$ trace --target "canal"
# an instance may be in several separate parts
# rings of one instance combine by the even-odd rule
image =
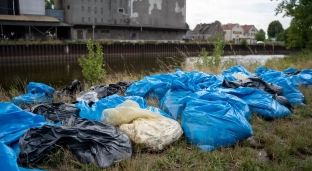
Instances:
[[[61,88],[69,85],[73,79],[83,80],[81,69],[77,61],[77,58],[51,58],[51,61],[46,58],[42,59],[38,57],[33,58],[29,57],[27,58],[19,58],[21,59],[14,58],[14,60],[8,61],[0,61],[0,84],[4,89],[9,89],[11,85],[20,84],[17,82],[39,82]],[[141,74],[147,74],[151,72],[155,72],[163,69],[168,66],[174,68],[183,66],[181,65],[186,65],[186,67],[192,67],[197,60],[198,59],[193,57],[181,59],[169,58],[159,58],[139,57],[137,58],[119,58],[114,60],[110,59],[105,61],[107,65],[108,74],[124,73]],[[224,61],[234,60],[240,64],[248,64],[257,62],[263,64],[268,60],[274,58],[280,58],[285,56],[283,55],[249,55],[247,56],[225,56]]]

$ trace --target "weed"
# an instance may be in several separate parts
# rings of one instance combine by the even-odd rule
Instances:
[[[83,68],[82,72],[84,77],[88,80],[94,82],[98,81],[102,79],[103,79],[106,74],[106,70],[102,68],[105,67],[105,63],[103,62],[104,58],[104,55],[102,51],[102,47],[99,43],[95,43],[90,39],[89,38],[87,46],[88,50],[88,55],[86,59],[83,55],[82,57],[78,59],[79,65]]]

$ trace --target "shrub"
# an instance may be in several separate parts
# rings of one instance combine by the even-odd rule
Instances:
[[[246,39],[243,39],[241,43],[241,44],[243,48],[247,48],[248,47],[248,43]]]
[[[104,55],[102,51],[102,47],[99,43],[95,43],[90,39],[89,38],[87,45],[88,51],[88,55],[86,58],[84,55],[80,58],[78,60],[79,64],[82,68],[82,73],[84,77],[88,80],[93,81],[98,81],[102,79],[103,79],[106,74],[106,72],[104,68],[105,66],[103,59],[104,61]]]

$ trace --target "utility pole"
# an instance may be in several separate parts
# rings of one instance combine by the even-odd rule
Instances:
[[[94,31],[95,27],[94,23],[95,17],[94,18],[95,10],[93,13],[93,27],[92,25],[93,33],[93,42],[94,40]]]
[[[13,13],[15,16],[15,6],[14,1],[16,0],[13,0]]]

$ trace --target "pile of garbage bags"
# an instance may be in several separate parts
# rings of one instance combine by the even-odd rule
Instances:
[[[241,66],[235,66],[217,75],[196,71],[186,72],[179,69],[172,73],[148,76],[138,81],[119,82],[115,84],[93,86],[84,92],[81,81],[74,80],[71,85],[59,91],[55,91],[52,87],[44,84],[31,82],[26,88],[28,93],[14,98],[11,103],[0,103],[0,157],[4,170],[27,170],[18,166],[18,162],[25,164],[36,162],[59,147],[63,147],[69,150],[77,160],[86,163],[93,163],[102,168],[109,167],[114,163],[131,157],[133,144],[138,144],[155,151],[163,150],[169,145],[176,141],[184,134],[186,141],[204,151],[211,151],[222,146],[230,146],[253,135],[252,125],[248,122],[254,113],[264,118],[272,119],[290,116],[294,109],[294,105],[304,105],[304,95],[299,91],[298,86],[312,87],[312,70],[297,71],[294,67],[281,71],[272,70],[262,67],[257,68],[254,74]],[[58,97],[76,97],[75,102],[71,103],[51,103],[55,92]],[[158,100],[158,107],[150,106],[146,103],[150,99]]]

